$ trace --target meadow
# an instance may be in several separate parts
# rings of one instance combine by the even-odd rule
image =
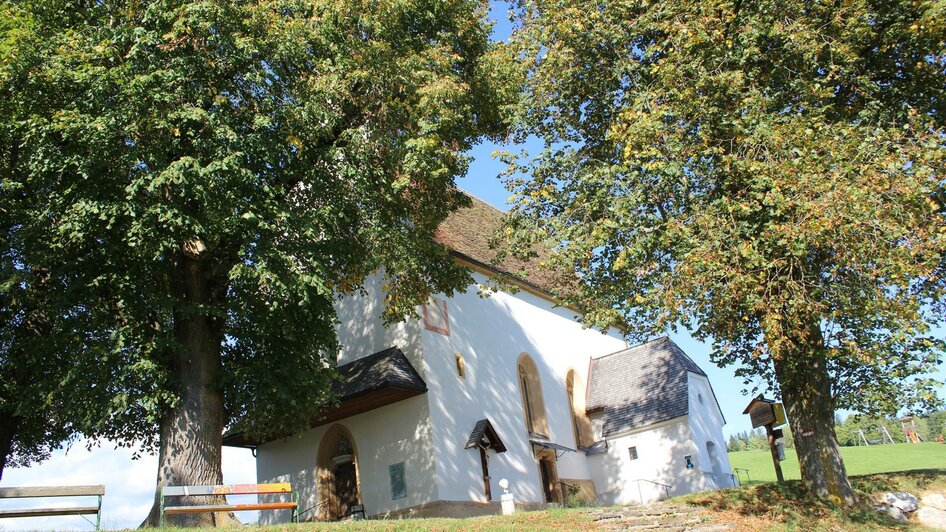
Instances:
[[[647,507],[615,507],[555,508],[534,512],[519,512],[510,516],[488,516],[462,519],[428,518],[328,523],[307,523],[264,527],[248,526],[233,530],[321,532],[349,531],[356,532],[458,531],[511,532],[539,530],[558,531],[602,531],[637,529],[689,530],[695,529],[745,531],[767,530],[788,531],[806,530],[843,531],[928,530],[914,522],[898,522],[873,510],[872,505],[884,492],[905,490],[918,494],[932,491],[946,494],[946,445],[935,443],[881,445],[866,447],[845,447],[840,449],[859,500],[855,506],[844,508],[814,497],[800,486],[797,457],[793,450],[788,451],[783,467],[787,482],[780,484],[774,482],[775,476],[769,453],[757,451],[728,453],[732,466],[749,470],[752,481],[739,488],[698,493],[679,497]],[[179,532],[196,529],[166,528],[154,532]]]
[[[946,444],[938,443],[894,444],[853,447],[841,447],[841,453],[848,475],[852,476],[915,470],[946,469]],[[729,459],[732,467],[746,469],[751,483],[776,481],[776,477],[770,453],[763,451],[728,452]],[[797,455],[793,449],[786,449],[786,460],[781,463],[785,479],[800,479]],[[738,475],[744,484],[746,480],[746,473],[739,471]]]

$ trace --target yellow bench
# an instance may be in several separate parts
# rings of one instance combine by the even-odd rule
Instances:
[[[246,484],[199,486],[164,486],[161,491],[160,512],[160,526],[163,527],[165,514],[176,514],[237,511],[260,510],[276,510],[287,509],[292,510],[292,522],[296,522],[298,518],[298,497],[288,483],[272,483],[268,484]],[[242,504],[215,504],[176,506],[165,506],[165,498],[170,497],[245,495],[246,495],[254,494],[288,494],[290,500],[286,502]]]

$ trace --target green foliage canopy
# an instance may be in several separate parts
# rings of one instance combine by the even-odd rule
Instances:
[[[325,403],[336,343],[334,297],[358,289],[369,273],[383,271],[388,320],[410,314],[430,293],[464,288],[470,278],[432,238],[439,221],[466,201],[453,184],[468,168],[463,152],[484,135],[500,133],[503,103],[513,91],[504,88],[503,55],[491,46],[485,5],[475,0],[423,1],[393,0],[339,2],[322,0],[75,2],[45,1],[3,2],[0,11],[0,128],[3,193],[25,199],[14,229],[26,245],[18,260],[4,265],[25,272],[35,263],[49,265],[68,296],[56,311],[83,316],[80,334],[100,347],[69,352],[71,362],[89,362],[94,368],[71,385],[105,390],[97,417],[84,428],[99,436],[155,443],[161,415],[178,401],[174,354],[186,349],[176,328],[190,316],[206,317],[222,340],[219,362],[227,423],[241,418],[250,434],[288,433],[306,426]],[[200,305],[182,293],[175,267],[184,257],[199,261],[209,297]]]
[[[714,341],[713,361],[723,365],[740,364],[743,377],[763,377],[776,388],[772,361],[804,349],[804,339],[815,329],[832,377],[833,406],[865,412],[893,412],[913,404],[919,408],[936,404],[935,381],[923,376],[942,361],[943,340],[929,334],[931,325],[942,322],[946,267],[946,215],[944,188],[946,96],[946,8],[940,1],[760,2],[724,1],[694,2],[522,0],[516,12],[522,26],[513,38],[527,63],[528,81],[519,116],[521,135],[538,135],[546,148],[533,159],[510,157],[509,184],[515,195],[515,219],[504,237],[520,252],[543,240],[558,247],[557,262],[581,275],[581,290],[562,297],[583,310],[589,324],[629,323],[632,333],[644,335],[680,324],[696,327],[695,336]]]

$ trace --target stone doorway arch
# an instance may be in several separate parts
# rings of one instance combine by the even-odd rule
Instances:
[[[358,454],[352,434],[344,425],[336,424],[331,426],[322,438],[318,449],[316,478],[317,486],[318,505],[317,520],[339,520],[349,515],[349,505],[354,504],[361,504]]]

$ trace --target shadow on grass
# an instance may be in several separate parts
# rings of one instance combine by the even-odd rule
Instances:
[[[932,487],[946,485],[946,469],[917,469],[892,473],[881,473],[851,477],[852,485],[856,491],[866,494],[874,494],[882,492],[897,491],[926,490]]]
[[[684,499],[692,504],[719,511],[731,511],[743,515],[764,518],[790,525],[805,526],[815,524],[823,526],[833,522],[841,525],[846,524],[902,529],[906,529],[910,525],[895,520],[871,509],[879,494],[890,491],[913,491],[924,490],[934,486],[946,486],[946,469],[927,469],[890,473],[875,474],[851,477],[852,485],[860,498],[855,506],[846,508],[816,497],[803,488],[800,481],[793,480],[782,483],[767,483],[711,492],[706,492],[688,496]]]

